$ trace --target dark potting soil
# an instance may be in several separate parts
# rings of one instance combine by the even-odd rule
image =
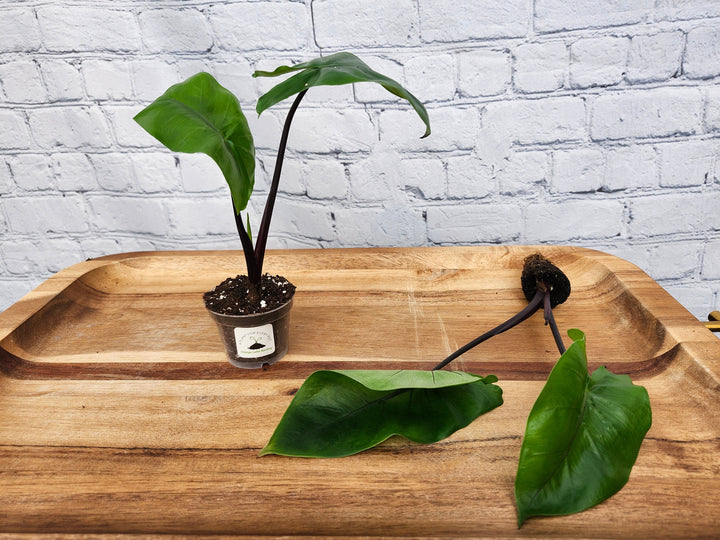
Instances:
[[[285,278],[277,275],[263,274],[256,294],[251,293],[252,287],[247,276],[241,275],[225,280],[210,291],[204,293],[203,297],[206,307],[214,312],[229,315],[244,315],[267,312],[277,308],[286,303],[293,297],[296,287]]]

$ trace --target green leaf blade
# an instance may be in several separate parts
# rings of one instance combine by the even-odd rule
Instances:
[[[135,121],[170,150],[185,153],[204,153],[213,159],[220,168],[228,184],[237,215],[246,207],[254,186],[255,156],[254,142],[246,119],[236,97],[207,73],[198,73],[185,81],[172,86],[161,96],[134,117]]]
[[[393,435],[402,435],[416,442],[428,444],[440,440],[467,425],[480,415],[502,404],[502,390],[481,377],[469,374],[441,378],[432,386],[432,371],[378,371],[362,370],[358,373],[347,371],[319,371],[312,374],[299,389],[268,443],[259,455],[272,454],[300,457],[344,457],[371,448]],[[385,388],[380,390],[370,388],[359,381],[368,382],[370,386]],[[412,386],[404,386],[408,381]]]
[[[648,394],[645,388],[633,384],[628,376],[613,374],[603,367],[597,369],[592,375],[588,375],[584,333],[577,331],[568,334],[575,340],[553,369],[529,416],[522,445],[515,485],[515,492],[519,527],[528,517],[540,515],[565,515],[582,511],[603,501],[621,489],[627,481],[645,435],[650,427],[652,418]]]
[[[431,132],[428,113],[423,104],[412,94],[394,80],[373,70],[366,64],[354,55],[346,52],[341,52],[293,66],[281,66],[272,72],[262,71],[256,71],[252,76],[273,77],[294,72],[299,72],[274,87],[260,98],[257,103],[256,110],[258,114],[289,97],[314,86],[331,85],[341,85],[365,82],[371,82],[379,84],[391,93],[409,102],[427,128],[421,138],[429,136]]]

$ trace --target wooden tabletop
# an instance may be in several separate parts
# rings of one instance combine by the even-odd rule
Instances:
[[[443,248],[298,250],[268,252],[265,271],[282,274],[298,286],[291,318],[290,353],[267,370],[242,370],[229,365],[215,327],[203,306],[201,294],[229,276],[245,272],[242,253],[229,251],[129,253],[91,260],[61,271],[0,315],[0,533],[93,535],[99,533],[279,536],[324,536],[674,538],[709,537],[720,534],[720,341],[641,270],[625,261],[597,251],[571,247],[447,247]],[[554,310],[560,329],[578,328],[586,332],[590,367],[605,366],[648,388],[654,419],[627,485],[607,502],[573,516],[529,519],[518,531],[512,489],[527,415],[559,353],[540,314],[460,357],[452,367],[484,375],[496,374],[506,403],[436,445],[418,445],[397,436],[357,456],[338,459],[302,459],[259,455],[301,382],[314,370],[346,368],[429,369],[452,351],[520,310],[526,302],[519,287],[523,257],[540,250],[567,274],[574,288],[568,301]]]

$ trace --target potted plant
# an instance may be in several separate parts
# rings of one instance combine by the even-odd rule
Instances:
[[[253,245],[249,216],[243,219],[242,213],[246,208],[254,188],[255,150],[252,135],[237,98],[207,73],[201,72],[170,88],[134,117],[137,122],[171,151],[187,153],[205,153],[215,161],[221,170],[230,190],[236,227],[242,245],[247,274],[228,278],[203,296],[206,308],[217,324],[231,363],[239,367],[257,368],[276,363],[287,351],[289,314],[296,287],[283,277],[263,274],[265,251],[291,123],[298,106],[309,89],[315,86],[373,82],[381,85],[391,93],[408,101],[427,127],[422,137],[430,135],[430,126],[426,109],[415,97],[395,81],[374,71],[357,57],[345,51],[292,66],[281,66],[271,72],[256,71],[252,77],[273,77],[294,73],[258,99],[256,110],[258,114],[291,96],[296,96],[285,119],[271,184],[256,239]]]

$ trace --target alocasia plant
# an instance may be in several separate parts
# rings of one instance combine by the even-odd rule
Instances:
[[[379,84],[393,94],[408,101],[417,113],[425,126],[424,138],[431,133],[427,111],[417,98],[395,81],[373,70],[358,58],[346,51],[293,66],[282,66],[271,72],[255,71],[253,77],[271,77],[295,73],[259,98],[256,108],[258,114],[289,97],[296,95],[287,115],[282,132],[271,185],[254,247],[252,241],[248,216],[244,221],[241,214],[246,208],[254,187],[255,149],[251,132],[238,100],[231,92],[223,87],[209,73],[199,73],[180,83],[172,86],[161,96],[135,116],[135,120],[147,131],[172,151],[188,153],[205,153],[218,164],[230,189],[236,226],[242,245],[250,283],[256,288],[260,283],[270,224],[276,199],[291,122],[301,101],[309,89],[316,86],[370,82]]]

